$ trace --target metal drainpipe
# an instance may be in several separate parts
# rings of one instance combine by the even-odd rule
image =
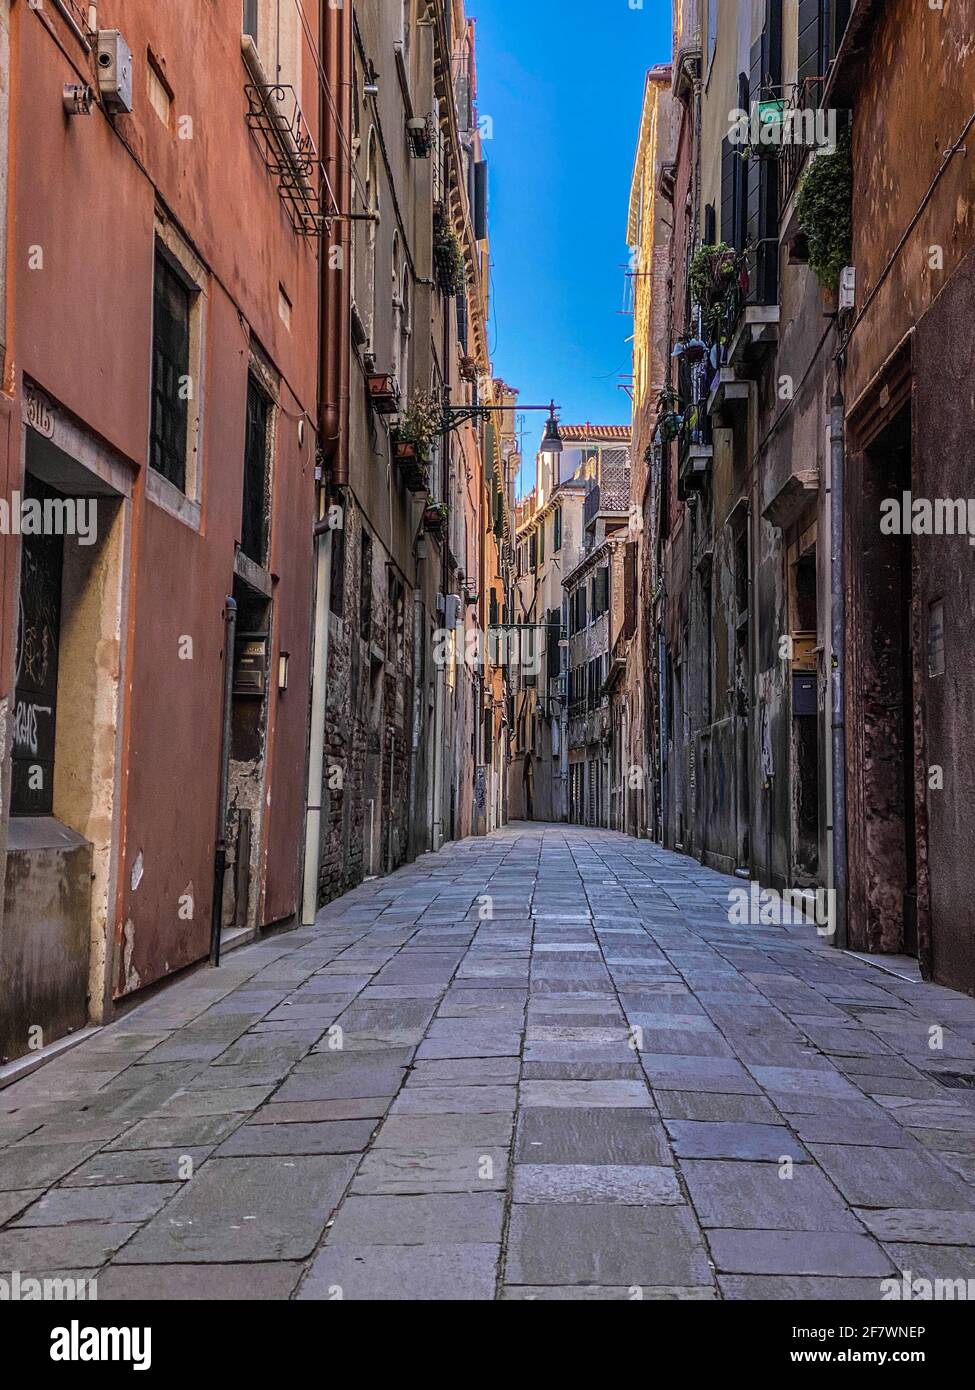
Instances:
[[[845,739],[845,624],[844,549],[845,542],[844,483],[845,460],[844,429],[845,405],[842,390],[839,385],[831,403],[830,424],[831,475],[830,481],[831,567],[831,644],[832,772],[833,858],[833,883],[836,901],[836,926],[835,943],[840,950],[847,948],[847,829]]]
[[[316,570],[309,743],[302,887],[302,925],[313,924],[317,912],[318,874],[320,856],[327,682],[329,646],[329,615],[331,604],[331,565],[334,536],[331,528],[316,536]],[[322,490],[319,508],[328,510],[328,502]]]
[[[417,785],[419,752],[420,748],[425,681],[421,680],[419,673],[425,669],[419,658],[423,636],[423,590],[418,586],[413,591],[414,611],[414,632],[413,655],[414,689],[409,785],[408,836],[408,859],[412,862],[415,858]]]
[[[666,639],[663,631],[658,629],[658,718],[659,722],[658,741],[660,796],[659,822],[657,828],[657,837],[661,846],[666,846],[666,835],[669,788],[669,772],[667,746],[667,735],[669,716],[669,693],[667,686]]]
[[[227,813],[228,809],[234,655],[237,612],[236,600],[229,596],[225,598],[224,614],[225,633],[223,715],[217,832],[214,862],[214,877],[211,922],[210,958],[213,966],[219,966],[221,937],[223,894],[227,854]]]

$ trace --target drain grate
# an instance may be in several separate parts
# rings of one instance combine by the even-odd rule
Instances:
[[[951,1089],[966,1089],[975,1090],[975,1075],[967,1073],[939,1071],[928,1071],[930,1075],[944,1087]]]

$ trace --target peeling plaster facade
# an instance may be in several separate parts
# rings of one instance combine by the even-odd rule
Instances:
[[[971,317],[975,294],[975,182],[972,175],[975,5],[959,0],[935,10],[903,3],[866,4],[853,7],[849,33],[831,79],[831,99],[852,109],[857,307],[848,329],[844,390],[847,413],[847,747],[849,819],[850,945],[862,949],[918,953],[924,972],[940,984],[975,992],[975,917],[965,879],[975,815],[975,776],[971,732],[975,677],[970,638],[975,616],[975,553],[966,535],[885,535],[879,523],[882,503],[908,490],[918,500],[967,499],[973,495],[971,463],[975,414]]]
[[[46,762],[29,767],[29,697],[19,695],[14,768],[8,731],[1,769],[5,816],[11,811],[11,773],[33,780],[44,793],[40,814],[9,815],[5,893],[10,929],[0,926],[0,1058],[15,1058],[85,1023],[110,1018],[115,1001],[207,957],[210,945],[225,665],[224,598],[257,583],[266,612],[261,785],[245,920],[254,929],[293,920],[297,904],[302,812],[301,768],[306,748],[317,374],[317,239],[298,235],[244,116],[255,79],[236,6],[205,6],[193,27],[175,7],[104,1],[98,23],[120,28],[133,54],[133,111],[111,114],[97,101],[90,114],[68,116],[61,101],[65,84],[97,82],[91,40],[82,23],[71,26],[58,6],[0,5],[0,118],[9,110],[10,179],[1,179],[13,234],[4,269],[5,345],[0,441],[5,497],[42,484],[67,497],[95,497],[98,531],[91,547],[65,535],[57,607],[46,631],[57,636],[56,698],[34,702],[57,710]],[[188,301],[185,486],[150,467],[154,297],[162,257]],[[248,387],[255,351],[271,372],[264,503],[270,534],[264,564],[249,566],[242,554]],[[17,658],[19,600],[32,568],[21,536],[0,539],[3,585],[0,690],[10,709],[25,677]],[[293,88],[308,129],[318,127],[318,87],[312,49],[298,38],[297,13],[277,44],[258,36],[257,58],[284,64],[276,77]],[[52,917],[49,876],[68,878],[79,854],[91,861],[85,884],[67,896],[66,917]],[[290,657],[289,690],[278,689],[278,653]],[[49,1004],[52,989],[71,996],[67,1006]],[[41,960],[40,940],[62,944]]]

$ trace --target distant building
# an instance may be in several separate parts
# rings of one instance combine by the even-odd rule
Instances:
[[[539,452],[536,461],[536,488],[521,502],[516,541],[515,619],[531,646],[533,669],[529,671],[524,664],[514,686],[511,817],[564,822],[570,815],[568,734],[571,669],[568,652],[568,614],[564,582],[584,558],[596,535],[604,537],[607,524],[626,523],[629,503],[629,427],[588,425],[560,426],[562,453]]]

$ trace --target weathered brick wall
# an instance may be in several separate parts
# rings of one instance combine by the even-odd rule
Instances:
[[[369,870],[369,799],[375,797],[373,873],[386,872],[391,821],[392,867],[397,867],[406,858],[414,656],[412,589],[399,577],[404,589],[400,640],[389,617],[389,556],[374,536],[372,552],[372,611],[369,635],[363,633],[360,606],[363,516],[353,501],[345,511],[345,553],[342,618],[331,614],[323,784],[323,811],[319,877],[319,901],[323,904],[357,884]],[[385,663],[374,677],[371,670],[380,651]],[[378,702],[374,701],[374,683],[378,682]]]

